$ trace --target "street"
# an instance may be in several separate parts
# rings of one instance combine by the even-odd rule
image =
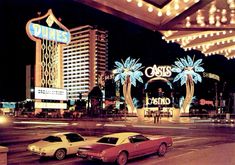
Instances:
[[[63,124],[58,122],[58,124],[38,123],[30,124],[17,122],[8,127],[0,128],[0,145],[9,147],[8,158],[8,164],[13,165],[20,164],[24,165],[29,164],[71,164],[71,165],[75,164],[88,165],[103,164],[105,163],[83,160],[74,155],[67,156],[65,160],[59,161],[52,158],[41,158],[37,155],[33,155],[26,150],[27,145],[42,138],[47,136],[52,133],[64,131],[72,131],[77,132],[89,139],[96,138],[109,133],[116,132],[129,131],[140,132],[148,136],[155,136],[162,135],[171,136],[174,142],[173,146],[164,157],[159,157],[155,154],[136,159],[131,160],[127,163],[130,165],[145,164],[162,164],[166,165],[177,164],[188,164],[189,160],[192,164],[205,164],[205,156],[210,159],[210,152],[217,153],[218,147],[221,151],[219,153],[220,157],[224,157],[228,154],[227,149],[231,149],[232,146],[228,144],[235,144],[234,125],[227,125],[207,123],[193,124],[172,124],[150,125],[128,125],[125,127],[120,123],[99,123],[95,121],[90,121],[88,122],[84,121],[76,124],[78,122],[71,122],[68,124]],[[224,165],[231,165],[233,160],[227,160],[227,162],[222,161]],[[219,163],[218,156],[213,164]],[[216,159],[211,160],[206,160],[211,162]],[[221,150],[224,148],[225,151]]]

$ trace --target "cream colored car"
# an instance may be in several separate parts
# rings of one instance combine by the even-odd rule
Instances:
[[[85,144],[85,138],[80,135],[80,134],[72,132],[64,132],[62,133],[56,133],[49,136],[41,140],[28,145],[27,150],[35,154],[39,155],[43,157],[54,157],[58,160],[60,160],[64,159],[66,155],[72,154],[76,154],[79,147],[80,146]]]

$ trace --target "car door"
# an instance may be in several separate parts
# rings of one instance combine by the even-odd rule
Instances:
[[[85,139],[78,134],[74,133],[70,133],[65,135],[67,140],[68,140],[68,144],[67,153],[69,154],[73,154],[77,153],[77,151],[79,147],[83,142]]]
[[[149,145],[146,145],[146,143],[150,140],[142,135],[136,135],[134,136],[129,137],[130,142],[132,143],[134,148],[133,151],[133,157],[137,157],[148,154],[150,151]]]

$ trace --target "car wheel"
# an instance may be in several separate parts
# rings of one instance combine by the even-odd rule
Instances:
[[[126,152],[121,152],[118,156],[116,162],[118,165],[126,165],[128,158],[128,156]]]
[[[63,160],[65,158],[66,154],[66,153],[65,149],[60,149],[56,150],[55,154],[55,158],[58,160]]]
[[[165,143],[163,143],[159,146],[158,151],[159,152],[157,152],[159,156],[164,156],[167,150],[167,147]]]

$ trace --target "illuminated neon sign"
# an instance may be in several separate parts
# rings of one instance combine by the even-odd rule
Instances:
[[[152,97],[153,98],[148,98],[147,103],[149,105],[169,105],[171,102],[170,98],[164,97],[161,98],[161,97],[156,98]]]
[[[52,100],[67,100],[67,93],[65,89],[50,88],[40,87],[35,87],[35,99],[39,99]]]
[[[220,81],[220,77],[219,76],[215,74],[209,73],[204,72],[203,75],[203,77],[205,77],[217,80],[218,81]]]
[[[42,40],[47,40],[55,42],[61,44],[69,44],[69,43],[71,39],[71,35],[69,29],[67,29],[64,25],[63,26],[59,20],[57,20],[53,13],[51,9],[49,9],[47,13],[44,15],[40,17],[29,20],[26,25],[26,31],[28,35],[32,40],[37,41],[44,39]],[[42,25],[38,22],[46,22]],[[56,29],[54,28],[55,26],[56,28]]]
[[[172,75],[171,66],[166,66],[168,65],[162,66],[153,65],[152,67],[147,67],[145,70],[145,74],[148,78],[157,77],[170,77]]]
[[[65,103],[58,103],[44,102],[35,102],[34,105],[35,108],[39,108],[42,109],[40,108],[55,109],[67,109],[67,104]]]
[[[41,25],[34,23],[30,23],[29,26],[29,31],[32,36],[43,39],[50,40],[57,42],[64,43],[68,44],[70,41],[70,34],[69,32],[56,29],[55,29]]]
[[[214,105],[213,101],[202,99],[200,99],[199,104],[202,105],[209,105],[214,106]]]
[[[16,108],[16,102],[2,102],[2,108]]]

